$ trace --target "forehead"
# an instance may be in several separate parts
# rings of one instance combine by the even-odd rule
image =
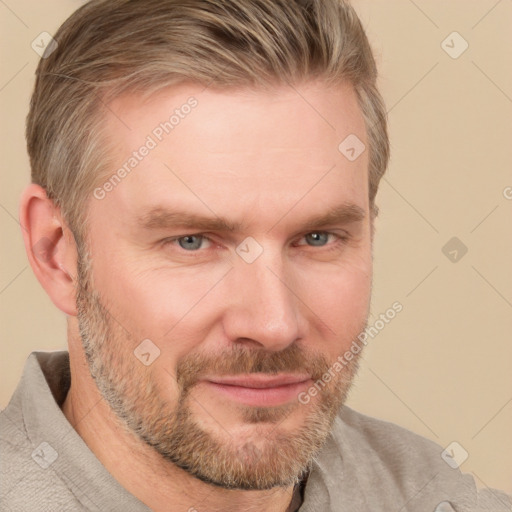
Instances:
[[[221,90],[184,84],[163,90],[144,102],[138,95],[124,95],[110,104],[105,118],[111,154],[115,163],[103,179],[103,183],[114,177],[101,207],[110,207],[136,218],[152,207],[163,204],[175,204],[182,208],[192,207],[204,213],[208,211],[228,216],[269,218],[299,202],[302,209],[328,207],[349,201],[367,209],[368,152],[364,151],[356,160],[350,161],[338,147],[348,137],[355,137],[367,146],[364,122],[353,88],[347,83],[329,88],[320,82],[311,82],[298,86],[282,86],[266,91],[251,89]],[[236,218],[237,223],[248,219]]]

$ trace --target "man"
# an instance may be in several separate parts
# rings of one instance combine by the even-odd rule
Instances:
[[[69,352],[31,354],[15,395],[2,415],[2,505],[6,510],[197,511],[510,510],[510,498],[498,491],[477,492],[473,478],[449,467],[441,458],[442,447],[403,429],[359,414],[343,405],[359,363],[371,296],[373,223],[378,211],[374,200],[389,157],[385,110],[376,86],[376,68],[368,42],[353,8],[338,0],[101,0],[81,6],[60,28],[39,65],[26,131],[34,181],[22,194],[20,214],[28,256],[34,272],[56,306],[67,315]]]

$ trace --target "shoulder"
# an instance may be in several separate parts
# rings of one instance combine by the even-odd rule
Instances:
[[[391,462],[397,466],[402,466],[408,470],[415,466],[420,459],[424,465],[437,466],[446,464],[441,457],[443,448],[434,442],[398,425],[360,413],[344,405],[338,416],[339,420],[336,424],[334,435],[341,436],[346,440],[358,441],[358,447],[369,455],[377,457],[384,462]]]
[[[419,482],[424,483],[426,474],[438,474],[443,476],[444,481],[458,477],[459,471],[454,471],[442,458],[443,448],[434,442],[407,429],[387,421],[368,416],[344,406],[337,417],[333,431],[333,435],[337,445],[342,447],[342,456],[351,464],[360,461],[367,472],[380,479],[387,479],[389,474],[390,482],[399,487],[415,486]]]
[[[457,454],[445,449],[437,443],[390,422],[367,416],[344,406],[337,417],[333,430],[334,443],[339,447],[341,457],[345,459],[346,470],[358,473],[357,480],[365,482],[370,486],[385,488],[387,493],[395,498],[401,496],[405,505],[409,499],[409,504],[403,510],[416,506],[419,511],[424,503],[434,504],[447,500],[458,506],[457,510],[480,511],[478,510],[508,511],[512,510],[510,497],[500,491],[490,490],[479,491],[472,476],[461,472],[457,463]]]
[[[46,511],[53,510],[82,510],[79,503],[53,469],[51,463],[56,454],[51,452],[51,446],[41,443],[37,446],[31,441],[24,415],[24,403],[27,399],[28,391],[24,382],[28,376],[26,371],[8,405],[0,414],[0,452],[1,456],[0,473],[0,509],[9,511],[30,510]],[[35,355],[31,355],[26,364],[30,366],[33,362]]]
[[[0,501],[2,510],[16,511],[21,510],[36,510],[41,511],[58,509],[63,510],[77,511],[82,509],[79,503],[48,464],[48,458],[53,454],[48,452],[52,447],[39,446],[35,448],[30,441],[24,428],[22,417],[17,415],[16,409],[8,406],[0,415],[0,449],[2,461],[0,467]]]

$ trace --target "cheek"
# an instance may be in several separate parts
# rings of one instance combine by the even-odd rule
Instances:
[[[217,269],[203,272],[192,269],[183,269],[156,268],[143,261],[126,261],[122,264],[119,258],[115,268],[99,269],[95,276],[104,303],[110,304],[109,310],[112,315],[130,334],[136,345],[147,338],[156,343],[164,355],[172,347],[173,358],[186,353],[200,343],[201,338],[197,333],[202,333],[209,318],[205,311],[212,308],[212,301],[214,289],[224,273]]]
[[[367,274],[352,272],[348,272],[337,280],[333,282],[333,293],[332,300],[327,306],[328,313],[337,323],[338,328],[344,325],[359,328],[362,320],[366,320],[370,300],[371,284],[371,277]]]
[[[362,260],[356,265],[341,267],[322,275],[318,274],[303,277],[303,283],[307,283],[307,288],[304,288],[304,297],[307,297],[306,303],[313,313],[310,321],[319,327],[316,329],[321,331],[321,337],[325,342],[326,350],[336,353],[349,347],[353,340],[364,328],[368,313],[370,301],[372,275],[371,260]]]

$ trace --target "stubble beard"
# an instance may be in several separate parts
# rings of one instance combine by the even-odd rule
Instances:
[[[240,417],[243,422],[254,426],[252,435],[244,439],[237,439],[221,429],[216,433],[205,431],[196,420],[192,412],[196,398],[190,395],[201,373],[209,372],[215,375],[260,372],[275,374],[281,372],[308,372],[317,383],[331,366],[323,355],[306,353],[295,343],[281,352],[251,351],[238,347],[211,358],[196,354],[185,357],[177,364],[176,377],[179,394],[174,402],[165,397],[154,378],[154,366],[144,367],[132,352],[139,342],[115,320],[93,286],[91,258],[83,246],[78,252],[77,303],[79,331],[90,372],[101,394],[118,418],[125,430],[156,450],[164,459],[204,482],[227,489],[260,490],[295,485],[311,470],[315,459],[327,440],[337,414],[345,401],[359,366],[359,353],[328,383],[324,383],[317,400],[304,405],[298,402],[278,407],[258,407],[240,406]],[[281,428],[288,415],[296,413],[298,408],[304,408],[307,414],[295,430]]]

